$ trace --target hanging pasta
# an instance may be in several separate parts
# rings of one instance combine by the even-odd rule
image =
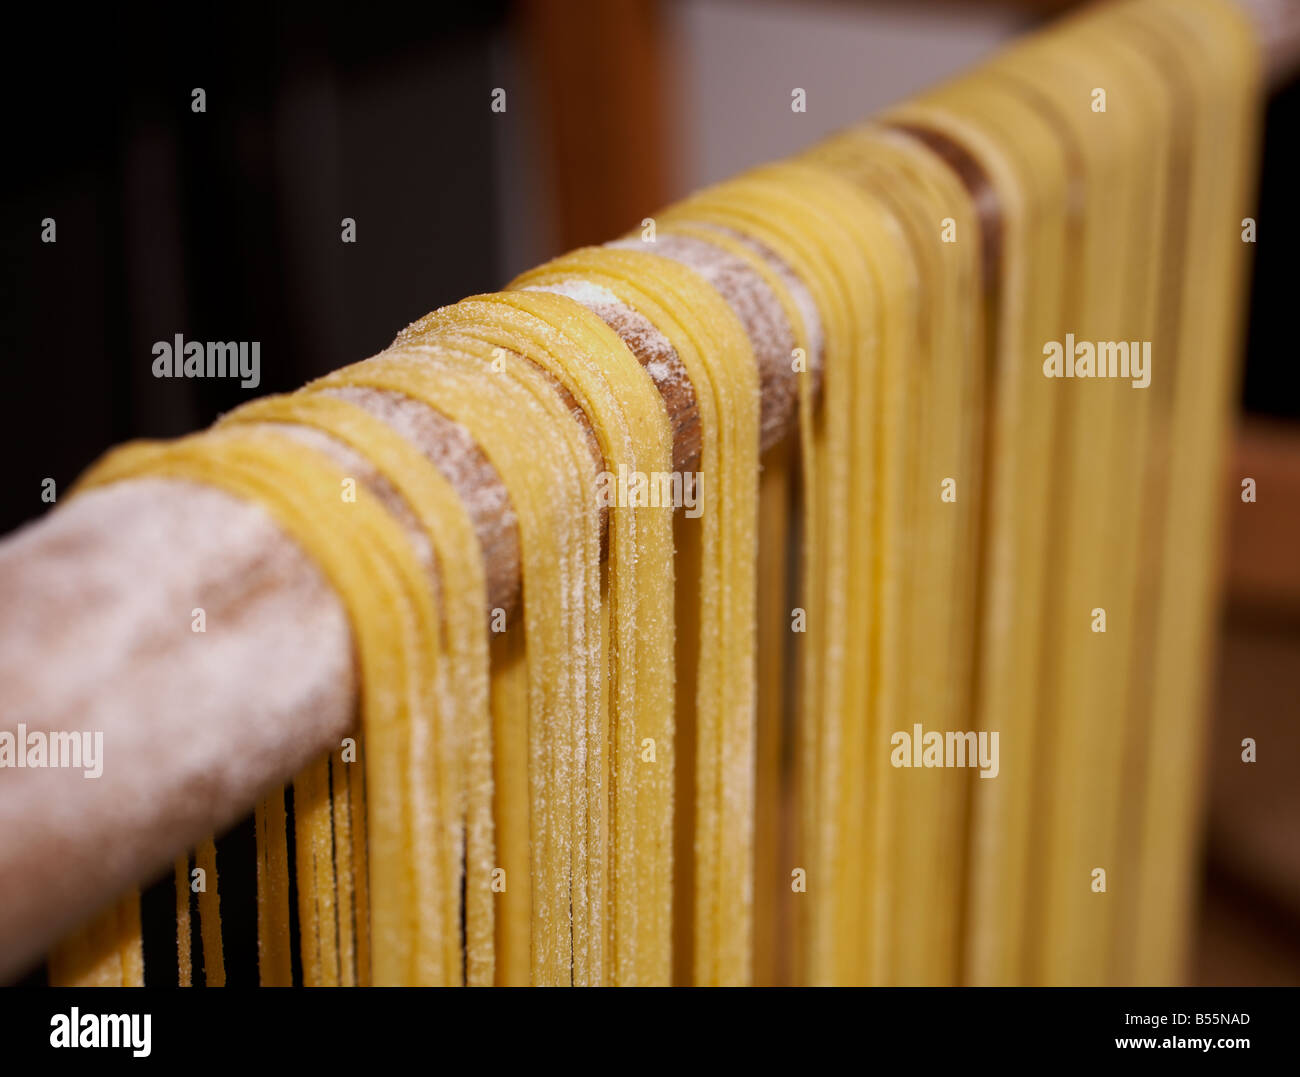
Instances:
[[[269,985],[1149,984],[1181,982],[1198,807],[1205,669],[1214,609],[1214,476],[1226,442],[1244,263],[1234,224],[1249,209],[1261,64],[1248,24],[1227,0],[1123,0],[1025,37],[978,69],[785,159],[699,191],[653,215],[654,227],[553,259],[507,286],[425,314],[380,353],[287,394],[252,401],[198,436],[119,447],[83,475],[78,491],[146,479],[213,487],[259,508],[316,568],[346,611],[358,684],[356,729],[252,805],[257,952],[244,953],[229,934],[231,849],[218,838],[164,851],[177,983],[221,986],[244,961]],[[52,983],[116,985],[146,983],[140,895],[131,891],[88,920],[48,954]],[[518,559],[517,593],[503,586],[481,524],[490,516]]]

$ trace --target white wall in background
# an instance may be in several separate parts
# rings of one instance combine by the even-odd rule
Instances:
[[[679,194],[724,178],[747,167],[790,154],[830,133],[972,65],[1025,27],[1024,15],[990,6],[878,4],[849,0],[802,2],[795,0],[677,0],[669,5],[677,79],[671,104],[683,142],[679,147]],[[797,86],[807,91],[807,113],[791,112],[791,93]]]

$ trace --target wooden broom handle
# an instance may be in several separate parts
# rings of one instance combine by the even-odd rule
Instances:
[[[286,782],[314,757],[337,747],[354,722],[355,688],[350,631],[341,604],[310,561],[255,508],[212,489],[138,480],[85,495],[0,542],[0,731],[71,731],[102,736],[102,775],[86,778],[85,769],[0,769],[0,981],[22,974],[63,933],[126,889],[156,877],[176,855],[244,816],[258,797]],[[515,608],[519,589],[518,544],[499,479],[473,444],[456,445],[450,430],[439,450],[474,517],[488,567],[489,607]],[[1295,0],[1239,0],[1260,26],[1270,85],[1279,85],[1300,63],[1300,4]],[[676,431],[675,467],[693,469],[699,449],[689,389],[664,397]],[[996,205],[985,226],[996,235]],[[192,630],[202,608],[206,632]]]

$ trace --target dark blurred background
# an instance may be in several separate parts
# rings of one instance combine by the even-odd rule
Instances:
[[[8,12],[3,104],[8,155],[0,182],[4,252],[0,270],[0,334],[7,373],[0,534],[42,513],[41,481],[53,477],[62,492],[104,448],[133,436],[171,436],[203,426],[250,395],[233,379],[154,379],[151,345],[170,339],[261,341],[261,393],[279,392],[386,347],[399,328],[437,306],[499,286],[520,270],[570,247],[611,238],[685,191],[796,149],[965,67],[1068,2],[869,3],[850,0],[490,0],[486,2],[346,10],[329,4],[107,11],[87,16],[31,7]],[[1300,692],[1300,408],[1293,390],[1293,260],[1300,238],[1290,154],[1300,101],[1294,81],[1269,104],[1240,436],[1225,485],[1225,605],[1210,773],[1207,855],[1193,979],[1211,983],[1300,983]],[[1243,507],[1236,492],[1242,475],[1258,479],[1259,503]],[[1257,738],[1260,762],[1248,768],[1239,761],[1241,736]],[[792,87],[806,88],[808,113],[789,111]],[[356,243],[341,243],[342,218],[356,220]],[[56,220],[57,243],[41,242],[42,219]],[[206,112],[191,111],[193,89],[206,91]],[[495,89],[506,90],[504,113],[490,108]]]

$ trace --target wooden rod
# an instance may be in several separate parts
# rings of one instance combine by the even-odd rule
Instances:
[[[118,894],[165,871],[176,855],[246,815],[260,795],[287,782],[312,759],[337,746],[354,722],[355,690],[351,637],[343,606],[312,563],[260,510],[210,488],[146,479],[92,491],[0,542],[0,731],[79,731],[95,757],[81,769],[5,769],[0,772],[0,980],[13,978],[38,961],[53,941]],[[475,522],[488,569],[489,608],[515,609],[520,587],[518,541],[505,489],[482,454],[464,432],[422,408],[419,415],[380,394],[366,402],[424,447],[461,492]],[[1289,0],[1238,0],[1257,18],[1266,48],[1270,84],[1278,86],[1300,62],[1300,6]],[[675,467],[690,471],[699,460],[699,433],[689,382],[659,381],[673,423]],[[794,425],[786,387],[771,377],[764,381],[764,444],[780,440]],[[750,331],[761,366],[784,358],[778,329],[755,321]],[[968,176],[987,211],[985,230],[997,234],[997,209],[977,176]],[[625,337],[645,363],[654,358],[651,342],[632,334]],[[201,609],[205,631],[194,631]]]

